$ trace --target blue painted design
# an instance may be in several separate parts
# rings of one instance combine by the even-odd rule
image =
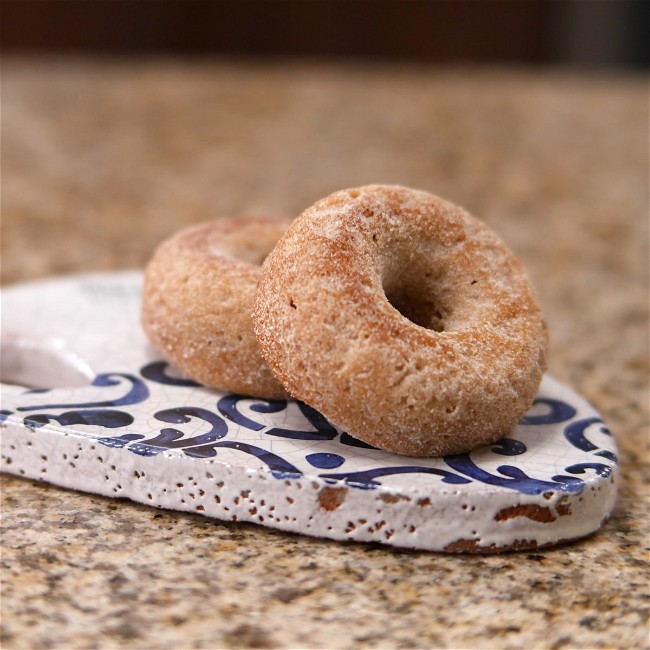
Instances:
[[[554,489],[559,489],[560,491],[578,495],[583,492],[585,485],[584,481],[574,476],[555,475],[550,478],[555,484],[563,486],[558,488],[557,485]]]
[[[314,453],[306,456],[306,459],[311,465],[320,469],[334,469],[344,464],[345,458],[337,454],[329,453]]]
[[[202,419],[211,425],[210,431],[193,437],[185,437],[184,433],[176,429],[168,427],[163,428],[156,437],[141,441],[129,448],[134,453],[145,456],[153,456],[167,449],[183,449],[195,447],[207,444],[224,437],[229,431],[226,422],[217,414],[202,408],[194,407],[178,407],[157,412],[154,417],[161,422],[180,424],[188,423],[192,417]]]
[[[132,424],[134,420],[133,416],[127,412],[101,409],[90,409],[82,411],[69,411],[57,415],[45,413],[34,414],[26,416],[24,420],[25,425],[31,428],[38,428],[52,421],[58,422],[62,426],[77,425],[83,425],[96,426],[104,428],[120,428]]]
[[[566,471],[572,474],[585,474],[587,469],[592,469],[599,475],[605,477],[609,476],[611,474],[612,468],[608,465],[602,463],[590,462],[581,463],[575,464],[565,468]]]
[[[98,438],[98,442],[105,446],[113,448],[124,448],[132,442],[144,438],[144,436],[140,434],[124,434],[116,437],[102,437]]]
[[[524,454],[527,450],[526,444],[518,440],[510,438],[501,438],[491,447],[491,451],[494,453],[505,456],[514,456]]]
[[[335,438],[338,434],[336,429],[320,412],[308,405],[300,401],[296,401],[299,409],[314,428],[329,439]]]
[[[287,429],[280,427],[271,427],[263,434],[284,438],[300,440],[333,440],[337,435],[337,431],[321,414],[311,407],[297,400],[298,408],[310,424],[316,429],[315,431]],[[239,425],[254,431],[260,431],[268,427],[264,423],[255,421],[241,413],[238,409],[239,401],[252,399],[244,396],[229,394],[219,400],[217,407],[223,416]],[[280,412],[286,409],[288,404],[286,400],[258,400],[249,407],[251,411],[267,414]]]
[[[445,484],[460,485],[476,482],[534,495],[550,490],[579,494],[588,482],[589,475],[608,476],[617,460],[614,452],[599,448],[589,436],[589,427],[599,427],[600,433],[611,435],[599,417],[576,418],[576,409],[564,401],[543,397],[534,400],[543,414],[525,416],[519,423],[525,427],[560,424],[573,458],[563,472],[548,478],[531,476],[513,462],[488,471],[479,466],[488,454],[513,458],[526,455],[528,445],[535,441],[534,432],[523,440],[512,437],[503,437],[472,458],[469,454],[458,455],[412,465],[383,466],[387,453],[336,429],[323,415],[304,403],[291,404],[284,400],[267,400],[232,394],[223,395],[215,405],[206,397],[212,393],[197,393],[195,382],[171,376],[167,363],[160,361],[145,365],[140,370],[141,379],[128,373],[108,373],[97,376],[89,387],[106,388],[105,394],[117,393],[116,398],[70,403],[33,404],[33,397],[26,397],[18,409],[25,424],[35,430],[49,423],[57,423],[63,426],[88,425],[115,431],[116,436],[102,435],[97,442],[109,447],[122,448],[142,457],[153,457],[167,450],[175,450],[193,458],[210,459],[227,449],[254,456],[278,478],[295,478],[303,475],[303,468],[318,468],[320,477],[329,483],[341,483],[358,489],[373,489],[382,484],[382,478],[406,474],[430,474]],[[133,412],[127,407],[149,400],[155,383],[174,387],[179,403],[178,407],[161,409],[153,414],[158,423],[152,431],[148,423],[146,435],[127,429],[134,424]],[[265,448],[272,437],[293,441],[313,441],[307,446],[295,445],[290,460]],[[269,421],[282,422],[295,418],[286,409],[300,410],[298,430],[271,425]],[[370,469],[355,471],[340,471],[350,457],[367,461]],[[204,433],[196,433],[196,425],[189,434],[184,428],[195,419],[202,420]],[[251,436],[250,431],[258,433],[258,442],[254,444],[238,440],[235,436]],[[193,406],[181,400],[199,396],[205,406]],[[16,413],[4,408],[0,413],[0,423]]]
[[[261,431],[267,426],[242,414],[237,408],[240,401],[252,398],[230,394],[220,399],[217,405],[220,415],[208,409],[186,406],[163,410],[154,414],[157,420],[171,424],[187,424],[193,416],[202,419],[212,425],[209,432],[187,438],[183,432],[172,427],[162,427],[156,436],[145,440],[143,435],[130,433],[112,438],[101,437],[98,442],[113,447],[126,447],[133,453],[147,457],[154,456],[167,449],[178,449],[193,458],[211,458],[216,456],[219,447],[226,447],[250,454],[264,462],[276,477],[295,477],[303,475],[301,470],[278,455],[254,445],[237,441],[220,440],[228,435],[227,419],[250,430]],[[584,481],[574,476],[591,469],[606,477],[612,468],[602,463],[577,463],[565,469],[570,475],[557,475],[548,480],[542,480],[531,477],[517,467],[506,465],[498,466],[496,475],[477,466],[468,454],[445,457],[444,461],[451,471],[439,468],[416,465],[377,468],[364,471],[320,474],[327,482],[336,483],[342,481],[347,485],[363,489],[372,489],[381,484],[378,479],[385,476],[409,473],[422,473],[440,476],[443,483],[463,484],[475,481],[519,491],[526,494],[539,494],[552,489],[579,494],[584,488]],[[106,428],[128,426],[133,421],[119,420],[119,411],[72,411],[56,416],[49,414],[37,414],[27,417],[32,426],[41,426],[52,419],[62,424],[93,423]],[[300,440],[331,440],[337,436],[337,431],[321,414],[299,401],[297,406],[315,431],[300,431],[271,427],[262,434]],[[565,437],[575,447],[587,453],[598,448],[583,435],[587,427],[602,422],[599,418],[586,418],[566,426]],[[547,399],[538,399],[551,408],[548,414],[528,419],[527,424],[547,424],[562,421],[574,410],[563,402]],[[335,469],[345,463],[345,455],[318,452],[305,455],[305,460],[312,466],[321,469]],[[512,438],[502,438],[490,447],[491,452],[504,456],[516,456],[524,454],[528,450],[522,441]],[[258,400],[250,406],[250,412],[267,413],[278,413],[289,407],[285,400]],[[339,439],[342,444],[373,450],[373,447],[342,432]],[[616,457],[612,452],[603,451],[598,455],[616,463]],[[124,375],[105,375],[108,386],[117,384],[111,377]],[[127,395],[134,395],[133,388]]]
[[[269,467],[276,478],[296,478],[302,476],[302,472],[293,465],[280,456],[262,448],[246,443],[235,441],[223,441],[189,449],[185,451],[186,455],[196,458],[210,458],[216,456],[217,452],[217,448],[225,447],[238,450],[244,453],[249,454],[257,458]]]
[[[377,448],[365,442],[353,437],[347,432],[342,432],[339,440],[344,445],[367,449],[373,450],[377,450]]]
[[[592,425],[601,423],[600,432],[607,435],[611,435],[610,431],[605,427],[601,418],[597,417],[592,417],[578,420],[565,427],[564,432],[565,438],[575,447],[585,452],[597,450],[599,447],[585,437],[585,431]]]
[[[262,401],[257,401],[250,406],[251,410],[258,413],[274,413],[279,412],[287,408],[288,401],[284,400],[279,400],[269,399]],[[244,398],[245,399],[252,399],[250,398]]]
[[[618,458],[616,454],[610,451],[606,450],[602,450],[602,451],[597,452],[593,455],[598,456],[599,456],[604,458],[610,460],[616,464],[618,464]]]
[[[520,425],[534,425],[555,424],[567,421],[574,417],[577,414],[575,408],[565,402],[559,400],[547,398],[538,398],[533,401],[533,406],[540,404],[547,406],[549,411],[541,415],[525,415],[519,422]]]
[[[144,436],[140,436],[139,442],[132,445],[129,449],[134,453],[145,456],[153,456],[162,452],[166,449],[173,448],[177,448],[183,446],[185,442],[183,432],[177,430],[172,428],[163,428],[155,438],[144,440]]]
[[[257,422],[243,415],[237,408],[238,403],[243,400],[250,400],[251,398],[245,396],[233,394],[228,394],[220,399],[217,404],[218,411],[226,418],[239,425],[254,431],[258,431],[265,428],[265,424]],[[275,413],[284,410],[287,406],[286,400],[265,400],[258,401],[249,408],[254,411],[262,413]]]
[[[185,406],[158,411],[154,417],[159,421],[171,424],[182,424],[190,422],[192,417],[200,418],[212,425],[212,430],[209,434],[218,434],[218,438],[226,434],[228,429],[226,423],[220,416],[213,412],[203,408],[197,407]]]
[[[161,384],[174,386],[193,387],[199,387],[200,385],[192,380],[173,376],[166,373],[169,368],[169,364],[164,361],[157,361],[149,364],[141,368],[140,373],[142,377],[151,381]]]
[[[334,474],[320,474],[319,476],[332,483],[343,481],[350,486],[365,489],[373,489],[381,484],[374,479],[379,477],[391,475],[422,473],[442,476],[442,482],[450,484],[463,484],[470,483],[471,480],[448,471],[440,469],[423,466],[395,466],[393,467],[383,467],[365,471]]]
[[[461,474],[487,484],[517,490],[525,494],[536,495],[549,490],[558,490],[570,492],[581,491],[582,485],[578,490],[578,485],[573,481],[566,482],[561,480],[546,481],[530,477],[517,467],[505,465],[500,466],[496,469],[502,476],[491,474],[477,466],[471,459],[468,453],[463,455],[449,456],[444,458],[445,463]]]
[[[107,373],[96,376],[91,385],[97,387],[110,387],[120,385],[122,379],[130,382],[130,388],[128,392],[120,398],[95,402],[51,404],[43,404],[19,407],[16,409],[19,411],[29,411],[43,409],[82,408],[110,407],[125,406],[140,403],[146,400],[149,396],[149,391],[144,382],[132,375],[119,373]]]
[[[293,430],[276,427],[272,428],[265,432],[266,435],[301,440],[332,440],[337,437],[338,433],[336,429],[316,410],[300,401],[297,401],[297,406],[307,420],[317,431]]]

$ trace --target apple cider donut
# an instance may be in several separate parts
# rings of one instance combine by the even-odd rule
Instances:
[[[306,210],[295,220],[263,264],[253,312],[253,324],[261,352],[275,375],[291,394],[322,412],[332,423],[357,438],[384,450],[414,456],[436,456],[463,453],[508,435],[531,404],[545,368],[546,328],[536,297],[520,263],[489,228],[462,209],[435,196],[401,186],[369,186],[335,192]]]
[[[289,225],[290,221],[265,218],[232,218],[209,221],[181,230],[160,245],[145,270],[141,318],[143,327],[151,343],[169,363],[190,378],[204,385],[251,396],[270,398],[287,398],[286,392],[273,376],[258,351],[251,321],[252,304],[262,262]]]

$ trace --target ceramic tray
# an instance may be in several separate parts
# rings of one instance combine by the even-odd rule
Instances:
[[[153,507],[192,512],[227,521],[246,521],[294,532],[340,540],[370,541],[403,547],[452,552],[486,552],[538,548],[582,537],[598,529],[614,506],[617,471],[615,443],[599,415],[583,399],[547,375],[534,404],[510,436],[471,453],[435,459],[409,458],[377,450],[336,429],[308,405],[293,401],[263,400],[207,389],[176,375],[149,347],[139,325],[141,273],[125,272],[62,278],[8,288],[2,292],[2,394],[1,412],[2,469],[10,473],[108,497],[126,497]]]

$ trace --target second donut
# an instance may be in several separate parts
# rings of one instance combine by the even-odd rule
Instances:
[[[251,396],[279,399],[287,398],[287,392],[274,377],[258,352],[251,321],[252,304],[262,262],[292,221],[267,218],[230,218],[205,222],[180,231],[161,244],[145,270],[141,318],[143,327],[150,341],[167,361],[190,378],[204,385]]]

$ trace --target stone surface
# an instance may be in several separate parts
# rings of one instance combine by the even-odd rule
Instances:
[[[585,541],[551,550],[490,557],[447,556],[308,539],[248,525],[225,524],[197,516],[158,511],[126,502],[83,495],[11,477],[2,476],[2,646],[7,648],[436,647],[479,648],[648,647],[647,485],[648,427],[648,128],[647,81],[643,77],[532,71],[205,62],[46,62],[9,59],[3,62],[2,132],[3,284],[67,272],[141,267],[158,241],[185,224],[213,216],[239,214],[294,214],[331,190],[372,182],[394,182],[419,187],[460,203],[497,230],[525,263],[544,303],[551,334],[550,372],[594,403],[614,432],[621,455],[622,477],[618,507],[603,531]]]

